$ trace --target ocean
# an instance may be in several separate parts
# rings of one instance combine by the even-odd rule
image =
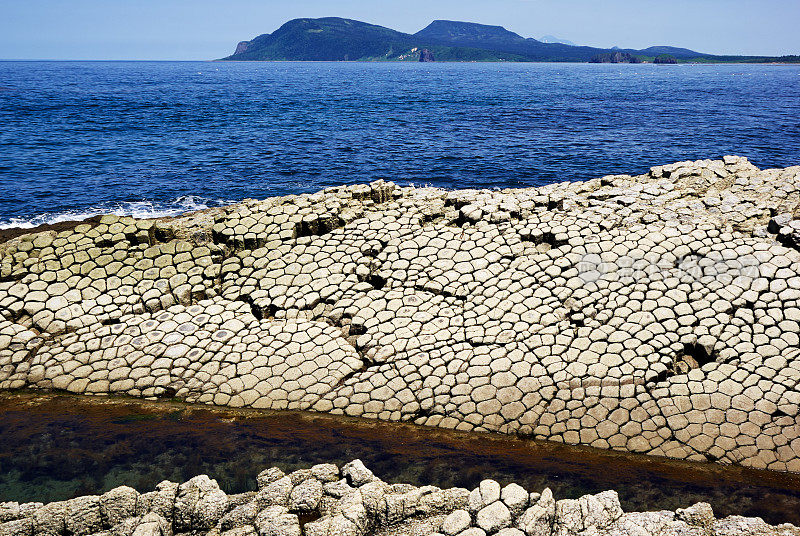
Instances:
[[[503,188],[541,185],[555,181],[583,180],[608,174],[645,172],[653,165],[734,154],[745,156],[760,167],[781,167],[800,164],[800,65],[682,65],[325,63],[115,62],[28,62],[0,61],[0,228],[33,226],[111,212],[146,217],[165,216],[251,198],[315,191],[333,185],[367,182],[380,178],[401,184],[431,185],[449,188]]]

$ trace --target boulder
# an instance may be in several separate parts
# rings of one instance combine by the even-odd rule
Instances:
[[[365,533],[370,526],[370,522],[367,510],[364,504],[362,495],[357,489],[342,498],[340,502],[340,510],[342,515],[348,520],[353,523],[360,533]]]
[[[67,501],[66,515],[65,520],[65,529],[70,535],[77,536],[87,536],[103,529],[99,496],[84,496]]]
[[[469,513],[465,510],[456,510],[448,515],[443,522],[440,531],[447,536],[455,536],[468,528],[472,524],[472,519]]]
[[[66,530],[65,519],[67,511],[67,503],[64,501],[50,503],[37,510],[34,514],[33,519],[33,528],[35,536],[60,536],[64,534]]]
[[[623,514],[619,519],[610,526],[608,530],[612,534],[618,533],[633,536],[649,536],[653,534],[660,534],[662,529],[674,520],[674,512],[666,511],[658,512],[636,512]]]
[[[220,536],[257,536],[257,532],[254,526],[250,525],[245,525],[245,526],[233,528],[220,533]]]
[[[711,524],[710,528],[714,536],[800,536],[800,528],[789,524],[784,524],[772,527],[759,518],[750,518],[739,516],[730,516],[724,519],[715,521]]]
[[[285,473],[280,469],[276,467],[271,468],[267,469],[258,474],[256,478],[257,484],[259,490],[276,481],[284,477]]]
[[[132,536],[172,536],[173,532],[167,520],[157,514],[151,512],[142,517],[132,534]]]
[[[142,516],[133,517],[126,519],[112,528],[111,531],[112,536],[173,536],[172,528],[167,519],[153,512],[150,512]]]
[[[261,488],[254,499],[259,510],[271,506],[281,506],[288,507],[290,495],[293,487],[291,480],[287,475]]]
[[[24,518],[0,523],[0,536],[33,536],[34,532],[34,521],[30,518]]]
[[[331,482],[335,482],[340,479],[340,470],[335,464],[319,464],[311,467],[311,473],[314,478],[324,483]]]
[[[34,502],[25,503],[19,504],[19,514],[21,518],[32,517],[36,511],[42,507],[44,503]]]
[[[352,487],[359,487],[362,485],[375,480],[375,477],[371,471],[365,467],[362,461],[357,459],[345,465],[342,469],[342,473]]]
[[[323,486],[324,493],[334,498],[339,499],[344,496],[348,493],[352,492],[354,488],[349,485],[345,479],[343,479],[338,481],[325,483]]]
[[[580,499],[565,499],[556,502],[556,511],[555,524],[553,534],[556,536],[571,536],[584,530],[583,517],[581,509]]]
[[[486,536],[486,532],[482,529],[477,527],[472,527],[468,529],[458,534],[460,535],[457,536]]]
[[[220,489],[216,481],[205,475],[199,475],[179,486],[175,500],[173,525],[176,532],[186,532],[192,530],[207,530],[216,524],[221,518],[227,509],[228,501],[226,494]]]
[[[575,533],[594,528],[602,529],[610,525],[620,517],[623,513],[619,503],[618,494],[614,491],[608,491],[595,495],[586,495],[578,499],[567,499],[556,502],[556,513],[553,534],[557,536],[570,536]]]
[[[156,487],[155,491],[140,495],[137,501],[136,513],[139,517],[149,512],[155,513],[167,520],[171,522],[173,519],[175,500],[178,490],[179,484],[168,481],[162,481]]]
[[[659,536],[708,536],[709,532],[705,528],[687,524],[686,522],[679,520],[674,520],[663,527],[662,530],[659,534]],[[746,536],[753,536],[750,534],[746,534]],[[745,534],[741,534],[741,536],[745,536]]]
[[[363,534],[354,523],[341,514],[335,516],[323,518],[317,521],[308,523],[303,527],[304,536],[362,536]]]
[[[290,510],[294,512],[310,512],[317,509],[323,494],[323,486],[321,482],[315,478],[309,478],[294,487],[290,494]]]
[[[676,510],[676,518],[690,525],[706,527],[712,524],[714,520],[714,515],[713,510],[710,504],[703,502],[699,502],[687,508]]]
[[[100,496],[99,506],[103,527],[109,529],[116,525],[125,519],[136,515],[137,501],[140,494],[134,489],[127,486],[120,486],[109,491]]]
[[[282,506],[270,506],[261,511],[257,516],[254,524],[259,536],[301,536],[301,527],[297,516],[288,512],[286,508]]]
[[[387,484],[379,480],[375,480],[361,486],[353,496],[355,499],[355,494],[360,494],[360,500],[367,512],[370,519],[374,520],[382,513],[386,511],[384,498],[391,489]],[[414,499],[415,506],[418,499]]]
[[[550,489],[546,488],[541,494],[535,503],[527,509],[517,521],[517,527],[523,531],[528,536],[551,536],[553,522],[555,518],[556,508],[556,503]]]
[[[311,469],[302,469],[293,472],[287,475],[291,481],[293,486],[296,486],[301,483],[310,478],[313,478],[313,473],[312,475]]]
[[[468,505],[469,491],[463,488],[457,488],[441,489],[435,488],[422,493],[417,504],[416,514],[420,516],[429,516],[448,513],[456,509],[465,509]]]
[[[247,526],[253,524],[258,512],[255,501],[250,502],[237,506],[223,515],[219,522],[219,526],[222,531],[226,531]]]
[[[16,520],[21,518],[19,503],[15,502],[0,502],[0,524]]]
[[[511,512],[512,516],[516,518],[518,516],[528,507],[529,495],[525,489],[515,483],[511,483],[503,488],[501,492],[501,499]]]
[[[623,513],[617,492],[612,490],[608,490],[595,495],[590,495],[583,497],[586,501],[581,505],[584,510],[584,525],[587,529],[591,527],[597,527],[602,528],[608,526],[619,518]]]
[[[253,490],[248,492],[238,494],[228,495],[228,511],[229,511],[239,506],[241,506],[254,501],[256,494]]]
[[[488,533],[493,533],[503,528],[510,527],[512,520],[512,516],[507,506],[502,502],[498,500],[479,510],[476,516],[476,525]]]
[[[479,487],[474,489],[470,494],[468,503],[470,512],[474,514],[486,506],[500,500],[501,490],[500,484],[493,480],[488,479],[482,481],[479,485]]]
[[[524,532],[518,529],[514,528],[504,528],[497,532],[495,536],[525,536]]]

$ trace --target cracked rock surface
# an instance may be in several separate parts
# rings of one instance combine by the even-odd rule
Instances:
[[[720,161],[685,162],[656,167],[644,176],[611,176],[580,183],[560,183],[538,188],[490,191],[400,187],[385,182],[332,188],[313,194],[255,200],[166,221],[104,216],[98,224],[22,236],[0,245],[0,388],[58,389],[93,395],[120,394],[142,397],[176,397],[186,401],[239,407],[308,410],[474,431],[508,433],[561,442],[695,460],[705,460],[800,472],[800,167],[761,171],[742,158],[726,157]],[[481,517],[490,529],[508,517],[499,505]]]
[[[87,496],[49,504],[0,502],[0,536],[301,536],[559,536],[799,536],[800,529],[790,524],[771,526],[759,519],[733,516],[718,520],[707,502],[674,511],[624,513],[615,490],[573,499],[556,500],[549,488],[531,494],[513,482],[502,489],[494,480],[484,480],[476,490],[385,483],[374,476],[358,459],[341,468],[327,463],[285,474],[275,467],[258,474],[258,491],[228,496],[213,479],[201,474],[182,484],[164,481],[153,491],[142,493],[124,485],[98,496]]]

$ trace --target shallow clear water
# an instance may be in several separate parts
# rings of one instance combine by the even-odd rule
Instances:
[[[503,483],[516,482],[535,492],[549,486],[558,498],[572,498],[609,489],[617,490],[626,511],[684,507],[701,500],[710,502],[718,515],[740,514],[761,517],[773,523],[792,522],[800,525],[800,479],[793,475],[708,464],[691,463],[491,435],[462,433],[410,425],[289,412],[267,412],[200,408],[178,404],[137,402],[133,400],[21,394],[0,395],[0,500],[49,501],[102,492],[124,483],[146,492],[163,479],[182,482],[200,473],[210,474],[229,494],[255,489],[255,476],[260,470],[276,465],[288,471],[323,462],[345,463],[359,457],[383,480],[445,487],[460,486],[472,489],[484,478],[493,478]]]
[[[143,215],[169,214],[246,198],[312,191],[331,185],[384,179],[449,187],[508,187],[592,178],[610,173],[640,173],[659,163],[740,154],[763,168],[800,164],[800,66],[764,65],[418,64],[332,63],[81,62],[0,62],[0,227],[74,219],[112,210]]]

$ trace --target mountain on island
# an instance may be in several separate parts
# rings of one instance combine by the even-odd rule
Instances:
[[[495,26],[466,22],[442,20],[437,20],[415,34],[415,37],[436,42],[452,44],[457,46],[474,45],[484,46],[493,44],[500,45],[510,42],[524,41],[523,37],[500,26]]]
[[[441,44],[435,39],[429,39],[358,21],[333,17],[314,19],[295,19],[286,23],[273,33],[260,35],[252,40],[239,43],[234,54],[222,59],[245,61],[249,60],[294,61],[419,61],[422,50],[427,49],[439,61],[526,61],[525,57],[487,48],[479,49],[463,45]]]
[[[233,60],[256,60],[359,61],[386,59],[399,59],[403,52],[410,51],[416,44],[412,36],[387,28],[358,21],[339,18],[322,18],[320,19],[297,19],[289,21],[271,34],[263,34],[248,42],[238,43],[236,54],[224,59]]]
[[[557,43],[569,45],[576,46],[575,43],[571,42],[571,41],[554,36],[550,35],[545,35],[539,40],[545,43]]]
[[[249,41],[240,42],[232,55],[222,60],[253,61],[429,61],[433,58],[438,61],[591,62],[635,63],[654,60],[657,56],[668,55],[680,62],[755,62],[800,61],[797,56],[779,58],[758,56],[714,56],[679,47],[655,46],[640,50],[578,46],[561,42],[547,42],[521,36],[502,27],[468,22],[437,20],[415,34],[408,34],[380,26],[354,20],[335,17],[292,19],[270,34],[262,34]]]

